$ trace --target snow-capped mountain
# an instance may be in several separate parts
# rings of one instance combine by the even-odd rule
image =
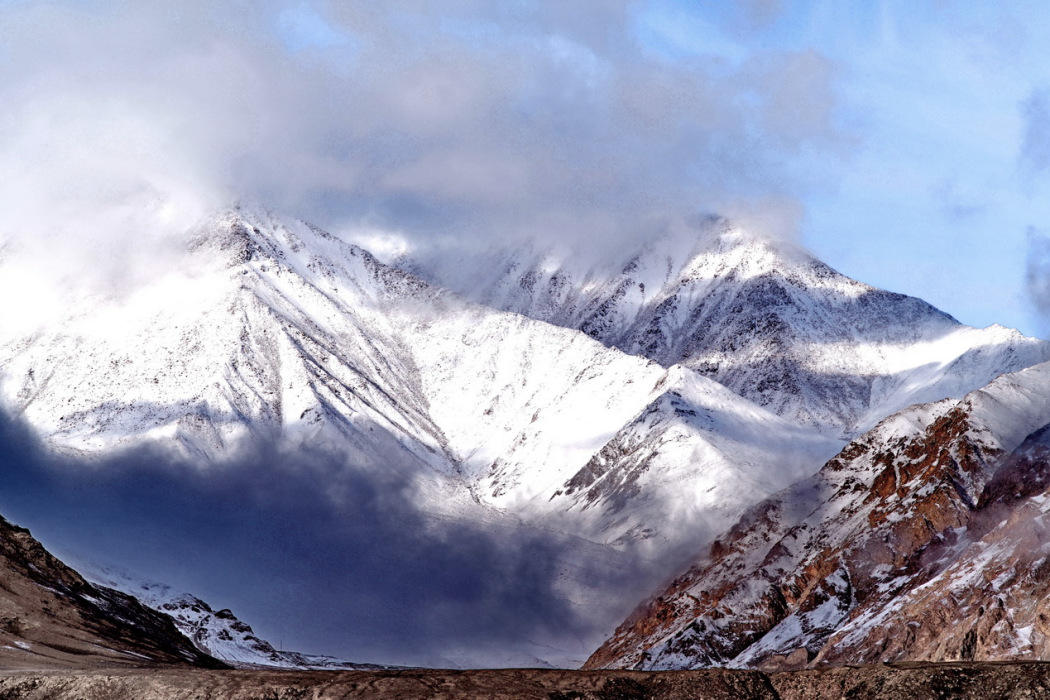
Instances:
[[[172,442],[187,457],[221,462],[252,438],[338,446],[361,468],[398,470],[422,481],[436,507],[446,508],[449,489],[533,521],[605,543],[659,538],[670,547],[684,531],[710,536],[747,505],[805,475],[841,446],[807,429],[792,426],[689,369],[661,365],[605,347],[577,331],[482,307],[375,260],[369,253],[300,222],[283,223],[271,214],[236,211],[201,226],[192,239],[189,264],[125,299],[83,299],[65,324],[0,343],[3,397],[57,449],[94,455],[147,441]],[[613,484],[625,479],[635,486],[615,491]],[[601,471],[600,483],[582,484]],[[785,436],[775,447],[768,436]]]
[[[385,292],[408,278],[386,276],[367,254],[305,227],[256,229],[252,223],[231,214],[202,230],[192,243],[191,268],[176,270],[124,299],[81,298],[66,323],[23,338],[5,339],[0,362],[4,370],[3,396],[56,448],[90,454],[114,450],[145,439],[169,440],[188,456],[208,460],[221,459],[251,437],[314,440],[322,433],[337,434],[354,457],[364,461],[383,455],[387,462],[405,461],[448,470],[440,429],[427,417],[424,398],[412,380],[415,373],[380,308]],[[313,253],[305,251],[301,236],[309,236]]]
[[[628,249],[596,266],[593,255],[574,255],[542,247],[494,248],[481,252],[433,247],[398,252],[394,264],[484,304],[581,331],[611,347],[650,359],[666,367],[681,363],[796,424],[813,427],[830,436],[847,440],[875,425],[881,419],[912,404],[960,396],[1003,374],[1050,359],[1049,344],[996,325],[982,330],[967,327],[919,299],[883,291],[845,277],[791,243],[762,238],[715,218],[697,229],[653,238],[641,250]]]
[[[492,532],[560,531],[559,537],[592,541],[565,545],[559,589],[574,608],[600,618],[625,603],[593,571],[628,563],[609,549],[643,545],[647,575],[654,584],[672,572],[666,552],[699,546],[753,502],[804,475],[837,450],[841,443],[788,423],[687,368],[664,366],[602,345],[578,331],[484,307],[379,262],[367,252],[300,222],[284,222],[269,213],[238,210],[202,224],[194,233],[186,259],[157,280],[122,297],[78,299],[65,322],[26,335],[0,338],[0,387],[5,403],[31,425],[51,449],[83,456],[105,456],[140,444],[168,446],[187,460],[220,465],[257,440],[287,448],[327,446],[344,454],[349,467],[371,473],[394,472],[414,490],[414,505],[438,518],[493,524]]]
[[[1041,539],[1047,472],[1044,430],[1026,443],[1025,438],[1050,422],[1050,363],[1000,377],[962,399],[915,406],[890,417],[854,441],[817,473],[755,506],[662,594],[641,606],[587,662],[590,667],[682,668],[712,665],[794,667],[828,662],[853,663],[914,659],[935,660],[1014,658],[1019,652],[1040,659],[1045,627],[1040,618],[1046,556]]]
[[[411,504],[436,522],[470,521],[510,542],[523,532],[557,540],[553,591],[583,617],[610,621],[634,603],[606,572],[633,568],[650,586],[666,580],[686,553],[705,547],[749,507],[783,488],[792,513],[809,505],[828,468],[806,481],[858,433],[915,401],[955,397],[920,411],[938,411],[1002,374],[1050,359],[1050,345],[1001,328],[969,329],[919,300],[876,290],[839,275],[800,250],[749,235],[718,221],[692,240],[663,237],[608,269],[574,259],[561,263],[546,252],[516,251],[472,258],[440,256],[383,264],[367,251],[302,222],[282,220],[269,212],[236,209],[201,223],[192,233],[185,257],[158,279],[122,295],[75,298],[65,320],[26,334],[0,328],[0,399],[53,450],[86,458],[105,457],[140,445],[158,446],[196,464],[222,468],[256,444],[338,452],[352,471],[396,475],[411,491]],[[263,664],[273,650],[252,647],[254,635],[192,598],[160,599],[202,647],[240,664]],[[516,649],[485,649],[486,658],[566,660],[600,642],[600,623],[585,638],[526,640]],[[896,417],[846,447],[877,443],[889,425],[937,422]],[[456,663],[470,664],[474,648],[455,649]],[[318,497],[339,498],[319,482]],[[962,490],[980,489],[984,475]]]

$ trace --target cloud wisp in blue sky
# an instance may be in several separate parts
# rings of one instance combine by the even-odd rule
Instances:
[[[144,3],[51,1],[0,3],[0,167],[10,175],[0,185],[0,233],[48,250],[69,249],[68,262],[50,261],[69,278],[90,254],[102,261],[100,276],[147,268],[168,231],[182,230],[201,213],[239,197],[340,230],[368,227],[394,231],[420,243],[443,236],[475,241],[538,236],[587,246],[631,243],[660,227],[712,211],[771,223],[778,235],[794,235],[840,270],[869,283],[920,296],[975,326],[998,322],[1041,333],[1041,322],[1025,295],[1026,232],[1050,226],[1045,126],[1050,54],[1043,41],[1050,18],[1040,3],[836,2],[757,0],[705,4],[675,0],[541,2],[460,0],[357,3],[310,1]]]

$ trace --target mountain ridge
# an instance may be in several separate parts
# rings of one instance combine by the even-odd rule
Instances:
[[[922,300],[874,288],[843,276],[796,245],[748,234],[724,219],[713,218],[688,232],[667,233],[637,250],[626,250],[618,264],[592,268],[549,250],[532,247],[470,251],[423,249],[400,253],[392,263],[478,302],[584,332],[605,344],[668,366],[680,363],[715,380],[748,399],[796,423],[813,426],[830,437],[847,440],[869,429],[881,418],[910,405],[963,394],[989,382],[999,374],[1050,360],[1047,344],[1006,328],[970,329]],[[477,260],[470,277],[458,273],[463,256]]]
[[[109,588],[93,585],[48,552],[27,530],[0,518],[0,628],[0,661],[6,669],[79,668],[90,663],[99,666],[185,665],[216,669],[227,668],[225,664],[201,651],[181,635],[169,618],[143,606],[133,597]]]

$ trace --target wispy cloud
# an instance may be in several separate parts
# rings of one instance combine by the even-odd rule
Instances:
[[[1050,165],[1050,90],[1043,88],[1036,88],[1021,107],[1024,123],[1024,129],[1019,156],[1022,168],[1031,177],[1045,172]]]

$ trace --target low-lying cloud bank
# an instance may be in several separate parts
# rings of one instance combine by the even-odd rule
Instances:
[[[646,571],[633,570],[610,552],[608,561],[589,557],[567,538],[502,521],[433,516],[417,507],[411,483],[389,471],[364,470],[329,452],[290,452],[263,445],[230,464],[203,466],[179,462],[158,449],[141,449],[98,461],[84,462],[46,452],[23,423],[0,413],[0,514],[29,529],[57,554],[108,565],[197,594],[215,606],[229,608],[277,646],[362,661],[426,665],[519,663],[545,643],[561,647],[549,657],[586,656],[602,630],[622,617],[631,597],[644,595]],[[609,590],[609,609],[592,618],[568,600],[564,576],[567,561],[574,566],[575,585]]]

